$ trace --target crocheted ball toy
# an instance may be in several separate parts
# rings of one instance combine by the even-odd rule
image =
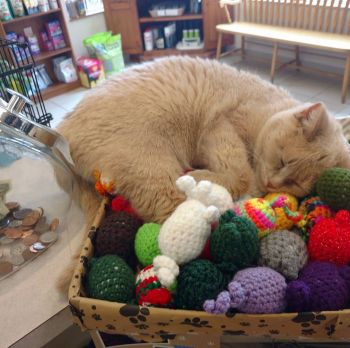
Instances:
[[[115,254],[123,258],[131,265],[135,265],[134,242],[136,233],[141,224],[141,221],[125,212],[119,212],[110,211],[106,215],[97,231],[95,243],[95,256],[102,256],[108,254]]]
[[[316,184],[316,189],[318,194],[323,201],[332,209],[336,211],[342,209],[346,210],[350,210],[350,170],[342,168],[329,168],[323,171]]]
[[[302,201],[300,205],[299,210],[303,217],[298,226],[300,228],[304,240],[307,241],[309,237],[309,233],[314,224],[324,218],[332,217],[332,212],[330,208],[317,196],[310,196],[312,197],[307,197]]]
[[[225,313],[231,308],[235,308],[244,313],[257,314],[279,313],[283,312],[286,306],[285,295],[287,285],[284,277],[277,272],[267,267],[256,267],[249,268],[239,271],[228,285],[228,291],[224,291],[219,294],[216,300],[206,300],[203,306],[204,310],[209,313],[221,314]]]
[[[111,206],[111,210],[116,211],[123,211],[133,216],[138,217],[136,213],[132,207],[129,201],[124,198],[124,197],[119,195],[113,198],[110,205]]]
[[[280,273],[288,279],[296,279],[300,270],[304,267],[308,259],[308,254],[306,245],[302,238],[297,234],[291,231],[285,230],[281,231],[277,231],[269,235],[265,238],[261,240],[260,247],[260,254],[258,264],[261,266],[266,266],[271,268]]]
[[[88,274],[87,277],[87,289],[90,297],[103,300],[121,302],[125,303],[129,301],[133,298],[134,288],[134,275],[132,269],[126,264],[124,260],[117,256],[113,255],[106,255],[99,258],[94,258],[90,261]]]
[[[234,212],[229,210],[222,215],[219,220],[219,224],[210,237],[210,252],[213,262],[226,274],[231,278],[236,271],[252,264],[256,259],[258,252],[259,246],[258,231],[255,225],[249,220],[243,217],[238,216]]]
[[[286,230],[290,229],[294,226],[295,222],[288,214],[284,207],[275,207],[274,210],[276,218],[275,225],[275,230]],[[289,194],[285,193],[269,193],[263,198],[272,204],[281,197],[283,197],[285,202],[285,207],[287,207],[289,212],[297,213],[298,209],[298,203],[297,199],[293,196]]]
[[[155,223],[147,223],[140,227],[136,234],[134,247],[135,249],[135,253],[141,265],[145,267],[152,264],[154,257],[161,254],[158,244],[158,238],[160,230],[160,225]]]
[[[208,299],[216,297],[225,287],[227,280],[217,267],[212,263],[210,261],[197,259],[190,262],[181,268],[181,270],[177,280],[177,291],[175,299],[177,309],[185,309],[202,310],[204,301]]]
[[[311,260],[326,261],[332,262],[340,266],[348,264],[350,261],[350,212],[345,210],[340,210],[334,218],[326,218],[316,223],[311,230],[308,245],[308,249]]]
[[[286,298],[288,305],[288,310],[294,312],[316,311],[339,310],[344,309],[349,299],[350,273],[350,267],[344,266],[339,268],[334,264],[327,262],[311,262],[301,271],[298,279],[289,283],[286,292]]]
[[[157,277],[154,270],[153,265],[149,265],[139,272],[136,279],[136,283],[135,292],[137,301],[139,305],[146,306],[150,306],[164,307],[168,305],[172,300],[172,296],[170,290],[162,286]]]

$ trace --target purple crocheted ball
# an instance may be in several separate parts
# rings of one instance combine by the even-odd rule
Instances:
[[[303,268],[299,275],[298,279],[289,283],[287,288],[286,297],[289,311],[297,312],[306,311],[316,311],[339,310],[344,309],[349,299],[350,281],[350,266],[338,267],[334,264],[327,262],[320,262],[316,261],[310,263]]]
[[[237,272],[233,279],[228,286],[228,291],[224,291],[219,294],[216,300],[209,300],[205,301],[203,308],[208,313],[222,314],[226,312],[231,308],[235,308],[245,313],[257,314],[272,313],[279,313],[284,311],[286,305],[285,300],[285,293],[287,285],[284,277],[277,272],[267,267],[256,267],[245,269]]]

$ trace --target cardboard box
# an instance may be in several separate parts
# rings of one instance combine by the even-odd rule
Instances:
[[[235,336],[270,338],[276,340],[291,340],[315,342],[333,342],[337,341],[350,342],[350,309],[339,311],[292,313],[261,315],[233,314],[219,315],[214,315],[204,312],[143,307],[87,298],[81,279],[85,277],[88,260],[93,256],[93,246],[91,240],[104,216],[106,200],[101,205],[87,239],[82,249],[79,262],[74,272],[69,291],[69,300],[74,322],[80,326],[82,330],[97,330],[108,333],[123,334],[148,342],[160,342],[164,340],[184,341],[182,345],[186,347],[186,339],[192,337],[196,343],[190,343],[195,347],[203,347],[207,346],[218,347],[220,336],[230,335]]]
[[[92,88],[96,86],[105,80],[105,76],[104,71],[103,64],[100,60],[92,58],[84,57],[79,57],[77,60],[77,68],[80,80],[82,85],[87,88]]]

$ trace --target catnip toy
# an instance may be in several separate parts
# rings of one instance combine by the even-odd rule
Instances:
[[[214,264],[207,260],[202,260],[198,259],[190,262],[181,268],[177,281],[175,300],[177,309],[183,309],[202,310],[205,300],[216,297],[225,287],[227,280],[219,269]]]
[[[139,305],[144,306],[150,306],[165,307],[170,304],[172,299],[172,295],[170,290],[162,286],[159,280],[154,271],[153,265],[149,265],[140,271],[136,279],[135,292],[137,301]]]
[[[95,248],[95,256],[102,256],[108,254],[116,254],[128,262],[132,267],[135,263],[134,242],[136,233],[141,224],[141,221],[125,212],[117,212],[111,211],[106,213],[105,217],[102,221],[96,233]]]
[[[288,279],[296,279],[300,270],[304,267],[308,259],[308,254],[306,244],[300,236],[294,232],[286,230],[277,231],[262,239],[260,245],[260,254],[258,264],[261,266],[269,267],[280,273]]]
[[[316,188],[317,192],[320,197],[329,207],[335,211],[343,209],[346,210],[350,210],[350,170],[342,168],[329,168],[323,171],[316,184]]]
[[[285,294],[287,285],[283,276],[277,272],[267,267],[256,267],[249,268],[239,271],[228,285],[228,291],[223,291],[218,295],[216,300],[209,300],[205,301],[203,307],[205,311],[209,313],[220,314],[226,313],[231,308],[235,308],[244,313],[257,314],[279,313],[284,311],[286,305]]]
[[[126,264],[124,260],[117,256],[113,255],[106,255],[99,258],[94,258],[90,261],[88,274],[87,277],[87,289],[90,297],[97,299],[111,301],[122,302],[124,303],[129,301],[133,298],[134,288],[134,275],[132,269]]]
[[[210,254],[213,261],[221,270],[231,278],[236,271],[250,265],[256,260],[259,246],[258,231],[255,225],[249,220],[234,213],[235,212],[229,210],[222,215],[219,220],[219,224],[213,232],[210,239]]]
[[[104,177],[99,170],[98,171],[97,169],[93,171],[93,175],[95,179],[95,189],[99,194],[103,196],[110,195],[114,195],[117,193],[116,190],[115,182],[114,181]]]
[[[167,287],[174,283],[178,270],[175,265],[182,265],[198,257],[201,253],[206,243],[211,231],[211,223],[217,221],[220,215],[218,208],[211,206],[207,206],[195,199],[189,198],[177,207],[173,213],[164,223],[161,227],[158,238],[159,249],[162,255],[154,258],[153,263],[156,273],[162,284]],[[176,182],[182,189],[184,183],[183,178],[181,178]],[[210,194],[210,186],[206,185],[205,190],[206,194]],[[191,189],[185,189],[187,194],[191,193]],[[194,191],[199,188],[191,186]],[[201,197],[205,197],[204,192]]]
[[[132,207],[129,201],[127,200],[122,196],[118,195],[113,198],[110,205],[111,206],[111,210],[116,211],[123,211],[137,218],[138,218],[137,214],[136,213]]]
[[[338,267],[330,262],[311,262],[301,271],[298,279],[289,283],[286,292],[286,298],[288,305],[288,310],[294,312],[321,311],[334,310],[332,311],[340,310],[345,308],[349,300],[350,282],[350,266]]]
[[[311,230],[308,245],[308,249],[311,260],[324,261],[332,262],[340,266],[348,264],[350,261],[350,212],[345,210],[340,210],[335,216],[334,218],[325,218],[314,225],[314,226]]]
[[[136,234],[134,248],[135,246],[135,253],[141,265],[145,267],[152,264],[153,260],[156,256],[161,254],[158,243],[158,238],[161,226],[155,223],[147,223],[140,227]]]

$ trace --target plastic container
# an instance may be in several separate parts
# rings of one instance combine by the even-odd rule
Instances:
[[[21,268],[33,259],[39,256],[61,237],[61,233],[66,227],[68,213],[71,206],[74,181],[72,171],[73,165],[65,139],[53,130],[28,119],[21,112],[22,108],[31,101],[16,92],[10,91],[13,95],[8,104],[0,98],[0,280]]]

